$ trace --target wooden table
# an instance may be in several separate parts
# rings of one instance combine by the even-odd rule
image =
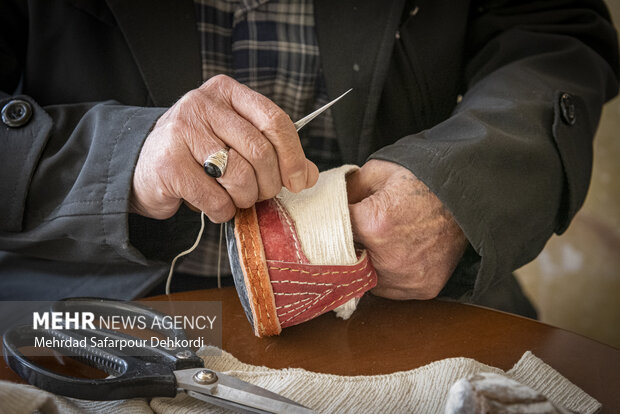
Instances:
[[[259,339],[254,336],[233,288],[186,292],[152,298],[150,300],[222,301],[223,348],[243,362],[275,368],[300,367],[311,371],[345,375],[383,374],[416,368],[437,360],[452,357],[468,357],[505,370],[511,368],[528,349],[603,404],[602,413],[620,413],[620,350],[570,332],[532,320],[484,308],[439,300],[398,302],[367,295],[361,301],[357,310],[348,321],[339,320],[331,312],[306,323],[285,329],[279,337]],[[2,360],[0,378],[19,381],[18,377],[8,369]]]

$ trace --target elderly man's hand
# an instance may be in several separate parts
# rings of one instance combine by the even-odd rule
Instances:
[[[139,156],[133,179],[133,189],[130,201],[131,211],[152,218],[163,219],[173,216],[183,200],[202,211],[214,222],[223,222],[233,217],[237,207],[244,208],[250,207],[257,201],[274,197],[284,185],[294,193],[315,185],[318,178],[318,168],[306,158],[294,126],[288,115],[270,100],[228,77],[221,75],[212,78],[200,87],[187,93],[160,118],[146,140]],[[225,147],[230,147],[225,175],[216,179],[207,176],[202,165],[207,157]]]
[[[348,177],[348,189],[352,224],[355,240],[367,249],[378,274],[378,284],[372,293],[394,299],[428,299],[436,297],[448,280],[463,254],[467,244],[466,238],[450,213],[433,193],[407,169],[397,164],[385,161],[371,160],[358,171]]]

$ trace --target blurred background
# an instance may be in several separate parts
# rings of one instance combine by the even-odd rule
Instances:
[[[517,275],[527,293],[537,307],[541,321],[582,334],[620,349],[620,98],[616,97],[605,106],[594,144],[594,166],[591,184],[585,204],[576,216],[568,230],[561,236],[554,236],[536,260],[518,270]],[[616,27],[620,28],[620,0],[606,0]]]

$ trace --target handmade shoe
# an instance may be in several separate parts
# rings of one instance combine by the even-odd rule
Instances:
[[[316,186],[296,194],[283,189],[275,198],[257,203],[253,208],[239,210],[234,219],[227,223],[226,230],[228,253],[236,289],[246,314],[258,337],[278,335],[283,328],[301,323],[334,309],[337,315],[345,319],[351,315],[360,297],[376,285],[376,274],[365,250],[355,250],[349,213],[345,179],[347,174],[357,169],[356,165],[347,165],[321,173]]]

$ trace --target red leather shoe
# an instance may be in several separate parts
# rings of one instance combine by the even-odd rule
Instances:
[[[376,285],[376,273],[365,251],[354,250],[347,203],[345,175],[357,167],[345,166],[321,174],[316,188],[302,192],[300,197],[285,190],[275,198],[258,203],[252,208],[239,210],[234,219],[226,224],[227,245],[234,281],[242,304],[256,335],[260,337],[278,335],[283,328],[301,323],[344,305],[353,306],[364,293]],[[332,202],[340,203],[337,208],[333,208]],[[299,228],[303,229],[303,234],[298,233]],[[337,210],[335,214],[326,211]],[[335,264],[343,261],[348,264]]]

